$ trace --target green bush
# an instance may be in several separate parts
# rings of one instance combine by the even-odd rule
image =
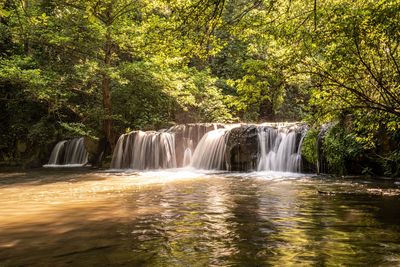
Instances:
[[[46,118],[41,119],[41,120],[30,127],[28,135],[28,138],[32,144],[36,144],[40,146],[48,143],[51,142],[56,134],[56,129],[55,125],[50,123]]]
[[[399,149],[392,152],[386,157],[382,158],[382,165],[384,170],[384,174],[385,176],[396,177],[400,177],[400,149]]]
[[[330,129],[324,137],[322,147],[329,167],[332,172],[338,175],[342,175],[347,173],[346,163],[354,160],[358,156],[362,153],[363,149],[361,144],[356,141],[356,137],[354,133],[349,133],[344,129],[342,125],[338,124]]]
[[[318,157],[317,152],[317,141],[319,130],[314,128],[310,128],[307,132],[304,138],[301,150],[301,153],[304,159],[308,162],[313,164],[317,164]]]

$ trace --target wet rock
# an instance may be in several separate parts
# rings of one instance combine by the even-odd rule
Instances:
[[[105,139],[104,138],[97,140],[93,138],[88,137],[84,137],[84,144],[85,148],[89,155],[88,159],[88,163],[89,163],[93,166],[100,166],[106,145]]]
[[[228,170],[233,171],[250,171],[255,170],[257,165],[258,149],[258,131],[256,126],[252,125],[245,125],[232,129],[229,134],[227,141],[226,151],[225,158],[226,156]]]
[[[327,161],[325,153],[323,149],[323,141],[325,136],[329,130],[329,129],[333,127],[334,125],[333,123],[329,123],[322,126],[319,133],[317,137],[317,172],[318,174],[325,173],[329,173],[329,170]]]

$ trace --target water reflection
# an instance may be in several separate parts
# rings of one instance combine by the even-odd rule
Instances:
[[[0,256],[0,266],[42,265],[59,266],[67,265],[86,266],[122,265],[139,266],[214,266],[351,265],[400,265],[400,202],[398,185],[389,182],[325,179],[327,178],[272,174],[246,174],[177,172],[115,173],[59,172],[46,170],[32,173],[0,175]]]

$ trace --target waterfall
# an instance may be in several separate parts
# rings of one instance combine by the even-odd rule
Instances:
[[[53,149],[51,153],[50,160],[49,158],[48,165],[56,165],[60,164],[61,158],[61,153],[64,148],[64,144],[68,141],[67,140],[63,140],[63,141],[58,142],[54,148]]]
[[[144,131],[135,131],[121,135],[114,150],[111,165],[112,169],[131,169],[140,170],[174,168],[189,166],[198,169],[244,171],[256,170],[261,171],[301,172],[301,146],[304,135],[304,126],[297,123],[290,124],[263,124],[259,125],[239,124],[233,125],[211,124],[191,124],[174,126],[166,130],[142,132]]]
[[[226,129],[218,129],[206,133],[200,141],[192,157],[191,166],[198,169],[225,169],[225,152],[226,146],[225,137],[228,130]]]
[[[69,140],[64,140],[57,143],[53,149],[49,160],[47,166],[52,166],[75,165],[85,165],[88,161],[88,154],[85,148],[84,143],[84,137],[80,138],[77,138]]]
[[[293,172],[300,172],[301,168],[301,146],[304,134],[301,135],[299,143],[298,141],[299,133],[296,132],[296,128],[279,127],[277,128],[266,126],[268,127],[259,127],[259,131],[258,135],[259,141],[259,154],[257,170],[260,171],[270,171]]]
[[[192,152],[190,148],[186,148],[184,154],[183,162],[183,166],[186,166],[190,164],[192,155]]]
[[[175,147],[177,167],[182,167],[187,166],[193,153],[203,136],[208,132],[216,129],[225,128],[225,124],[215,123],[193,123],[189,124],[184,124],[173,126],[166,131],[175,135]]]
[[[144,170],[149,169],[172,168],[177,167],[176,161],[175,144],[175,135],[168,132],[151,132],[136,131],[122,135],[121,136],[118,141],[113,156],[111,164],[111,168],[122,169],[131,169]]]

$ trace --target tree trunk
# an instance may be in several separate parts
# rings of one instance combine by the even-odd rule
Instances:
[[[105,117],[103,121],[103,128],[104,132],[107,142],[111,149],[111,152],[114,148],[115,144],[115,140],[113,130],[112,107],[111,97],[110,78],[108,72],[109,67],[111,66],[112,48],[112,43],[110,31],[111,30],[107,29],[105,44],[104,51],[104,56],[105,70],[103,74],[102,81],[102,86],[103,106],[105,113]]]
[[[112,108],[110,90],[110,79],[107,74],[103,75],[102,86],[103,101],[103,105],[105,113],[105,117],[103,121],[103,127],[105,136],[107,139],[107,141],[113,150],[114,146],[113,129],[113,121],[111,117],[112,115]]]

